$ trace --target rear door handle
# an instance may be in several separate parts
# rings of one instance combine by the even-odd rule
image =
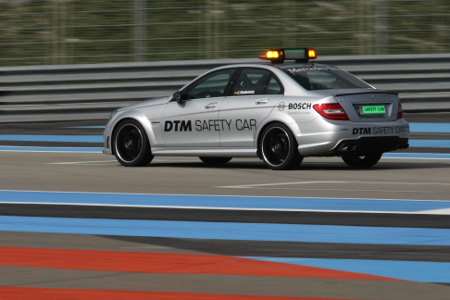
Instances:
[[[217,102],[213,102],[208,104],[205,106],[205,109],[211,109],[216,108],[218,103]]]
[[[260,105],[261,104],[266,104],[270,101],[269,100],[264,98],[265,99],[260,99],[256,100],[256,102],[255,103]]]

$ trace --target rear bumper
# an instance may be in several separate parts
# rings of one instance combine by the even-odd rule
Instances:
[[[303,126],[303,132],[296,136],[300,155],[305,156],[328,156],[339,155],[338,153],[353,151],[367,152],[373,149],[378,152],[385,152],[408,147],[409,130],[409,126],[406,120],[402,119],[390,122],[373,122],[369,123],[353,122],[329,122],[321,119],[310,123],[309,129]]]
[[[351,152],[352,153],[363,154],[372,153],[376,153],[392,151],[400,149],[404,149],[409,147],[408,138],[402,138],[395,136],[384,136],[382,137],[362,137],[358,139],[354,140],[345,140],[338,144],[334,151],[336,155],[340,155]]]

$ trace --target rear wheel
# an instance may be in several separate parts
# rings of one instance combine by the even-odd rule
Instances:
[[[298,152],[297,143],[292,133],[286,125],[279,123],[274,123],[265,128],[262,134],[259,146],[259,152],[261,155],[264,162],[271,168],[275,170],[280,170],[291,169],[299,166],[302,162],[302,158]]]
[[[149,164],[153,158],[151,151],[149,142],[144,130],[138,122],[133,120],[125,120],[120,123],[115,131],[114,130],[113,141],[114,153],[118,161],[124,166],[143,166]]]
[[[342,155],[342,158],[345,163],[349,166],[355,168],[359,168],[363,169],[365,168],[369,168],[377,164],[381,158],[383,154],[384,153],[370,153],[364,154],[349,153]]]
[[[201,161],[207,165],[216,166],[224,165],[225,164],[229,162],[232,158],[230,157],[199,157]]]

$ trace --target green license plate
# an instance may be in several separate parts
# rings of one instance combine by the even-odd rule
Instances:
[[[386,109],[384,105],[363,105],[361,108],[361,114],[364,115],[383,115],[386,113]]]

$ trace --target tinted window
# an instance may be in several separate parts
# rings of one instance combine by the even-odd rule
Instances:
[[[303,87],[308,90],[342,89],[367,88],[372,88],[367,83],[342,70],[317,67],[293,67],[284,69],[285,72],[289,75]]]
[[[282,94],[283,92],[283,88],[278,80],[273,76],[270,79],[266,89],[266,94]]]
[[[234,85],[232,91],[232,95],[248,95],[271,94],[279,94],[283,93],[283,89],[281,85],[278,81],[270,71],[265,69],[251,68],[241,69],[241,71],[238,79]]]
[[[205,98],[214,97],[219,97],[224,96],[231,77],[234,72],[234,69],[228,69],[222,70],[207,75],[186,89],[184,94],[184,98],[187,99]]]

